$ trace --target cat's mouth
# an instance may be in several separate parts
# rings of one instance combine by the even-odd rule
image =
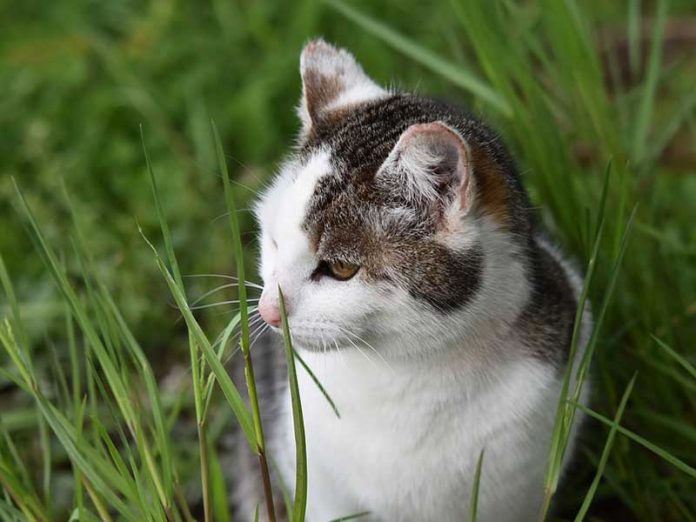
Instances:
[[[341,345],[335,337],[325,330],[315,326],[291,327],[290,332],[291,338],[294,346],[305,350],[319,352],[324,352],[341,349]]]
[[[308,351],[317,352],[337,351],[341,347],[334,344],[333,340],[323,339],[310,336],[293,333],[291,333],[292,340],[294,348],[300,348]]]
[[[289,327],[291,339],[295,348],[300,348],[308,351],[321,352],[339,351],[353,349],[358,344],[364,344],[360,337],[345,327],[329,323],[316,321],[308,321],[296,322],[290,321]],[[282,335],[282,330],[275,328],[274,329]]]

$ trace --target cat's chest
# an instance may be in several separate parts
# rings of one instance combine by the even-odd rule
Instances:
[[[339,418],[310,379],[304,379],[301,385],[306,407],[305,421],[308,445],[321,462],[331,461],[333,466],[345,464],[345,469],[361,469],[360,473],[373,467],[372,476],[379,475],[379,471],[391,472],[395,464],[402,460],[404,455],[408,455],[413,468],[444,465],[441,456],[461,445],[471,413],[465,404],[465,398],[461,390],[453,390],[448,394],[442,390],[414,389],[402,382],[390,382],[388,388],[356,392],[344,389],[332,395],[340,414]],[[330,395],[332,386],[327,386]]]
[[[358,511],[369,511],[374,515],[366,520],[383,520],[387,513],[390,520],[401,519],[395,510],[413,515],[421,508],[445,502],[448,497],[462,499],[461,491],[468,487],[467,472],[475,463],[471,461],[480,451],[481,444],[478,436],[466,436],[468,421],[463,406],[453,401],[443,402],[425,392],[417,400],[412,393],[398,401],[392,397],[354,398],[350,405],[341,400],[342,393],[334,394],[341,417],[337,418],[322,395],[308,390],[316,384],[302,379],[308,460],[310,520],[328,520],[352,514]],[[290,428],[291,420],[288,414],[285,425]]]
[[[497,448],[504,448],[521,434],[508,429],[516,414],[515,397],[523,398],[525,389],[514,390],[515,384],[509,381],[504,387],[461,382],[441,376],[418,373],[409,375],[383,368],[374,371],[365,366],[362,372],[346,374],[344,366],[326,367],[318,360],[317,375],[337,406],[340,418],[334,412],[316,385],[303,370],[299,375],[304,414],[308,459],[309,495],[310,520],[327,520],[348,515],[356,511],[368,510],[376,515],[372,519],[411,520],[420,512],[421,519],[458,520],[464,518],[478,457],[482,449],[495,438]],[[287,408],[284,417],[286,440],[285,477],[294,476],[291,412]],[[506,457],[500,450],[491,451],[487,460]],[[488,479],[500,481],[489,472]]]

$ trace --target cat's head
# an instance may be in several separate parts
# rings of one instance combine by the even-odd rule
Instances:
[[[261,273],[265,287],[258,307],[263,318],[275,327],[279,324],[278,285],[285,296],[290,328],[296,345],[309,350],[366,349],[377,347],[384,355],[415,354],[492,334],[509,327],[526,300],[530,289],[525,276],[525,247],[530,228],[527,197],[498,138],[476,120],[443,103],[413,95],[385,90],[370,79],[350,54],[319,40],[307,44],[300,57],[303,92],[299,113],[303,124],[298,146],[255,206],[261,233]]]

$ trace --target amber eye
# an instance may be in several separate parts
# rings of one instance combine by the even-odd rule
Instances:
[[[332,262],[328,262],[328,266],[332,276],[337,279],[344,281],[349,279],[356,274],[360,267],[359,265],[349,263],[342,261],[336,261]]]

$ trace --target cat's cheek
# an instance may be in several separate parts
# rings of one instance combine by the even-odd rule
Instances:
[[[263,246],[260,258],[260,274],[265,286],[271,284],[275,279],[275,267],[277,254],[265,246]]]
[[[328,281],[309,287],[303,296],[302,303],[296,310],[298,317],[315,318],[321,318],[328,323],[333,324],[356,326],[360,326],[366,316],[374,307],[378,300],[378,296],[366,285],[358,279],[347,281]]]

